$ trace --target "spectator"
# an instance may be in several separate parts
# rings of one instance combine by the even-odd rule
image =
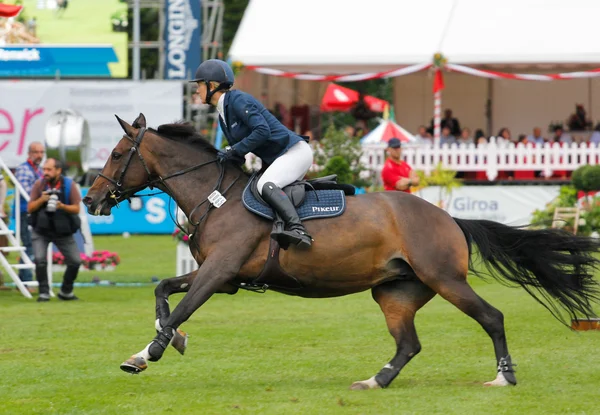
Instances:
[[[421,124],[418,128],[418,132],[415,136],[416,139],[419,144],[426,144],[431,145],[432,143],[432,137],[427,130],[426,126],[422,125]]]
[[[443,127],[442,130],[440,138],[440,145],[446,144],[450,145],[456,143],[456,139],[454,135],[451,134],[451,131],[449,127]]]
[[[475,131],[474,140],[476,144],[479,144],[480,139],[481,139],[482,137],[487,144],[487,139],[482,129],[478,129]]]
[[[450,130],[451,135],[455,137],[460,136],[461,132],[461,128],[458,119],[453,117],[452,109],[446,109],[443,117],[441,121],[441,128],[448,127]],[[432,118],[431,123],[430,132],[433,133],[434,127],[434,121]]]
[[[595,125],[594,131],[590,137],[589,142],[592,144],[596,145],[600,144],[600,123],[599,123]]]
[[[551,141],[553,143],[569,144],[573,142],[572,137],[568,134],[564,133],[563,127],[557,126],[554,131],[554,136]]]
[[[7,187],[6,181],[4,180],[4,176],[0,173],[0,220],[7,221],[7,216],[4,209],[4,205],[6,197]],[[4,276],[0,271],[0,290],[4,291],[10,290],[10,287],[5,286],[4,281]],[[8,239],[6,235],[0,235],[0,247],[5,247],[9,246]],[[4,255],[4,253],[0,251],[0,255]]]
[[[465,145],[474,143],[474,139],[471,135],[471,131],[469,128],[465,127],[466,128],[463,128],[460,136],[458,140],[456,141],[460,144],[464,144]]]
[[[570,116],[568,123],[569,131],[581,131],[586,130],[592,126],[591,121],[587,118],[585,109],[582,104],[576,104],[576,112]]]
[[[48,281],[46,252],[50,243],[54,243],[63,255],[67,266],[58,298],[66,301],[79,299],[73,294],[73,286],[78,273],[81,262],[79,249],[73,235],[80,228],[79,214],[81,198],[78,188],[72,179],[62,175],[62,163],[50,157],[43,165],[43,178],[36,181],[31,192],[28,210],[31,215],[31,221],[33,229],[32,239],[33,243],[36,268],[36,275],[39,285],[39,291],[38,302],[46,302],[50,300],[50,289]]]
[[[504,127],[503,128],[502,127],[498,133],[497,137],[497,141],[499,142],[503,141],[506,142],[512,142],[510,130],[508,128]]]
[[[26,25],[28,31],[31,35],[36,36],[37,22],[36,17],[32,17],[32,18],[28,20]]]
[[[543,145],[546,141],[544,137],[542,136],[540,127],[534,127],[532,135],[528,136],[528,141],[534,144],[541,145]]]
[[[401,141],[397,138],[392,138],[388,141],[388,145],[386,152],[388,156],[381,173],[384,186],[384,189],[390,191],[396,190],[411,193],[410,188],[419,184],[419,177],[405,161],[401,157]]]
[[[520,134],[518,137],[517,143],[520,144],[526,145],[530,142],[527,135],[523,134]]]
[[[34,142],[29,145],[28,152],[28,157],[27,161],[21,164],[16,168],[15,175],[17,180],[28,194],[31,194],[34,183],[43,176],[42,172],[39,166],[44,156],[45,151],[42,143],[38,142]],[[33,252],[31,236],[29,225],[29,219],[27,213],[27,202],[23,196],[20,197],[20,232],[21,242],[25,249],[25,253],[33,260]],[[29,269],[21,269],[19,272],[19,278],[25,282],[33,280],[33,272]]]

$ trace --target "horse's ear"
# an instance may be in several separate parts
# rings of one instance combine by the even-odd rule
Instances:
[[[130,137],[134,137],[133,128],[133,127],[126,122],[120,118],[115,114],[115,116],[124,132]]]
[[[144,113],[140,113],[139,115],[134,121],[132,125],[135,128],[146,128],[146,120],[144,115],[142,114]]]

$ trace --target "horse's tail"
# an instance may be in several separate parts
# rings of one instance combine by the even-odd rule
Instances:
[[[594,238],[576,236],[557,229],[529,230],[518,227],[512,227],[491,221],[483,220],[468,220],[453,218],[466,236],[470,249],[471,241],[478,247],[480,257],[493,278],[509,286],[519,285],[553,314],[560,322],[567,323],[559,308],[566,311],[571,319],[594,316],[592,302],[600,302],[600,294],[598,282],[594,279],[593,272],[600,266],[600,261],[592,255],[600,251],[600,242]],[[469,257],[469,269],[479,277],[486,277],[478,270],[474,269],[473,263]]]

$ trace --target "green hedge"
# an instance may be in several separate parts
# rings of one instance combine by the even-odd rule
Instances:
[[[600,190],[600,165],[586,165],[579,168],[573,172],[572,177],[572,184],[575,189],[587,192]]]

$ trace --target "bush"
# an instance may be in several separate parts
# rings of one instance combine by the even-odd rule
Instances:
[[[575,170],[572,175],[572,185],[576,190],[580,190],[585,192],[596,191],[600,190],[600,165],[585,165]]]
[[[589,169],[590,165],[585,165],[580,167],[574,171],[573,172],[571,177],[572,185],[575,189],[585,191],[587,191],[583,189],[585,188],[584,183],[584,177],[586,173],[587,169]]]
[[[360,161],[362,150],[360,143],[360,139],[355,137],[349,137],[341,130],[337,129],[331,124],[320,143],[320,147],[315,152],[315,163],[322,168],[321,170],[309,176],[314,177],[323,175],[322,171],[326,168],[330,160],[336,157],[340,157],[346,162],[350,172],[350,178],[345,183],[353,185],[357,187],[368,187],[371,183],[362,177],[369,176],[369,171],[364,167]],[[340,166],[339,162],[335,162],[339,168]],[[344,183],[339,177],[339,183]]]
[[[323,172],[324,176],[336,174],[338,183],[351,184],[352,182],[352,174],[349,163],[341,156],[333,156],[327,163]]]

